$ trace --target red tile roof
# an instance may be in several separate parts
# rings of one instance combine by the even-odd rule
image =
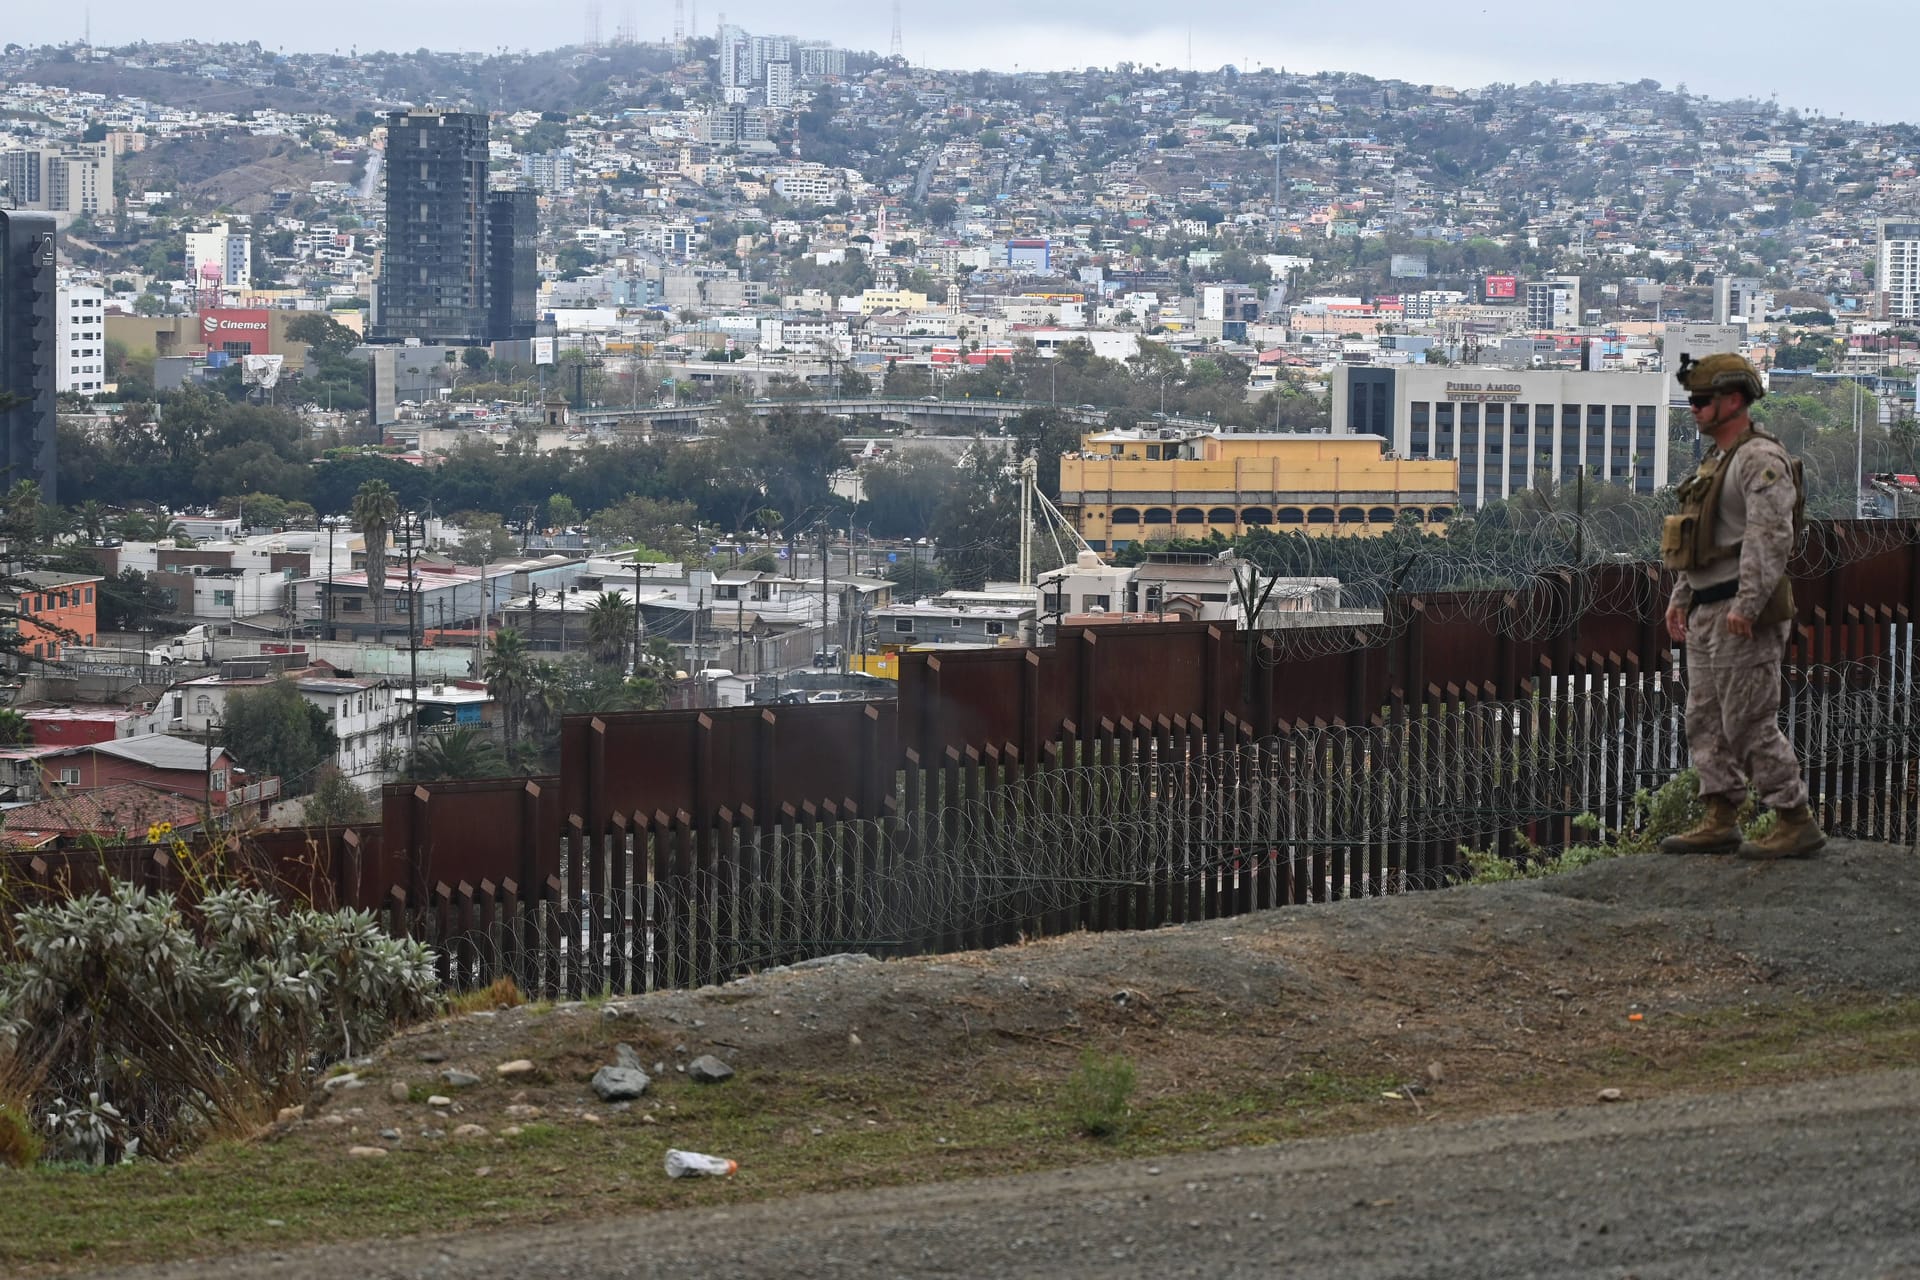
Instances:
[[[176,831],[192,830],[200,824],[202,816],[200,804],[177,795],[132,783],[124,783],[87,791],[68,790],[46,799],[5,811],[4,828],[11,832],[56,833],[68,836],[95,835],[144,839],[151,826],[170,822]]]

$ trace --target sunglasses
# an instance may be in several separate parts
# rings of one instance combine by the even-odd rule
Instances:
[[[1714,402],[1718,398],[1719,392],[1702,392],[1700,393],[1691,393],[1688,398],[1689,404],[1695,408],[1702,408]]]

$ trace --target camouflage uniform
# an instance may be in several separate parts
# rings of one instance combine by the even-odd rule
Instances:
[[[1792,520],[1796,494],[1786,449],[1773,440],[1757,437],[1746,442],[1733,457],[1721,495],[1713,543],[1722,547],[1740,544],[1739,556],[1726,556],[1701,569],[1680,571],[1669,603],[1684,611],[1690,608],[1696,589],[1737,580],[1737,595],[1693,608],[1687,623],[1687,737],[1702,797],[1725,796],[1739,804],[1750,782],[1770,808],[1791,809],[1807,802],[1809,793],[1793,748],[1778,725],[1783,658],[1792,620],[1755,624],[1752,636],[1733,635],[1724,628],[1729,612],[1757,620],[1784,574],[1793,543]]]

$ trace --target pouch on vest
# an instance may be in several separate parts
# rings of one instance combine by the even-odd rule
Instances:
[[[1699,518],[1694,512],[1665,516],[1662,527],[1660,550],[1663,562],[1669,570],[1686,570],[1694,568],[1694,554]]]
[[[1772,594],[1754,621],[1756,626],[1773,624],[1790,620],[1794,616],[1795,606],[1790,578],[1783,574],[1779,580]]]

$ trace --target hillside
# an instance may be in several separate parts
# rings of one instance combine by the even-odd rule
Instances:
[[[184,72],[129,66],[109,61],[83,62],[48,59],[28,69],[21,78],[34,83],[61,86],[82,91],[141,98],[160,105],[206,112],[239,112],[267,109],[296,113],[350,114],[358,105],[341,96],[327,97],[291,86],[277,85],[257,86],[213,79]]]
[[[271,191],[282,188],[304,195],[309,183],[322,180],[354,182],[361,176],[361,165],[334,164],[296,139],[261,137],[235,133],[209,138],[185,138],[163,142],[125,157],[121,162],[131,189],[171,190],[186,193],[192,206],[258,213],[267,210]]]
[[[1907,933],[1920,910],[1920,864],[1910,851],[1836,841],[1821,860],[1778,865],[1642,856],[1606,861],[1559,878],[1299,908],[1148,933],[1081,935],[983,953],[878,962],[844,959],[693,992],[468,1013],[410,1029],[355,1065],[357,1078],[266,1129],[254,1143],[209,1154],[173,1171],[133,1170],[99,1187],[27,1188],[37,1217],[3,1259],[17,1267],[75,1257],[102,1262],[228,1254],[321,1241],[549,1223],[854,1188],[882,1187],[1384,1129],[1417,1128],[1493,1115],[1601,1105],[1603,1089],[1634,1103],[1669,1095],[1724,1093],[1909,1064],[1920,1041],[1920,960]],[[1137,1079],[1119,1135],[1104,1143],[1084,1136],[1071,1084],[1091,1053],[1130,1063]],[[609,1106],[587,1084],[627,1044],[654,1079],[643,1098]],[[671,1183],[660,1172],[669,1145],[736,1158],[740,1174],[726,1183]],[[363,1276],[400,1252],[387,1244],[301,1256],[300,1275]],[[695,1085],[685,1070],[698,1055],[717,1055],[738,1074],[722,1084]],[[243,1255],[224,1269],[195,1265],[161,1274],[248,1275],[264,1265]]]

